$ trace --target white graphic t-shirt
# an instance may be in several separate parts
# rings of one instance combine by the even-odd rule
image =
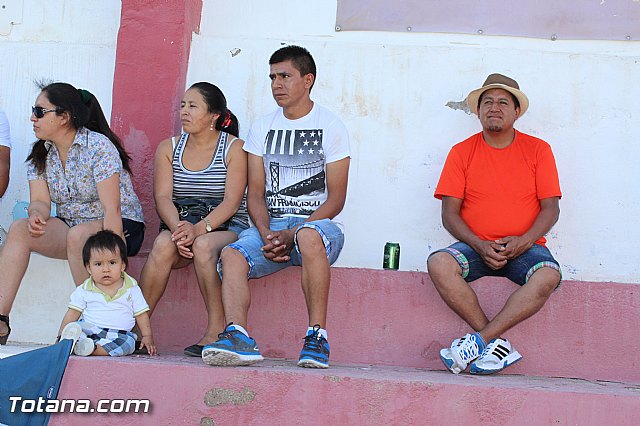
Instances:
[[[281,108],[253,123],[244,146],[245,151],[263,158],[266,181],[266,202],[271,217],[295,216],[308,217],[327,199],[326,174],[326,164],[346,158],[350,156],[348,131],[340,119],[326,108],[314,103],[312,110],[305,116],[296,120],[290,120],[285,117]],[[337,215],[332,221],[342,224]]]

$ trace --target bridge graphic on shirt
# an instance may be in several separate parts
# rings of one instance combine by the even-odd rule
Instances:
[[[316,191],[323,191],[325,186],[325,180],[324,161],[322,158],[307,163],[296,165],[283,165],[273,161],[269,163],[269,169],[271,181],[271,189],[267,191],[267,196],[280,195],[294,197],[298,197]],[[285,182],[295,181],[295,183],[287,187],[280,189],[280,180],[281,176]]]

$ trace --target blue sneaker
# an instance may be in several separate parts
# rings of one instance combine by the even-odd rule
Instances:
[[[454,340],[450,348],[445,348],[440,351],[440,358],[449,371],[455,374],[458,374],[466,369],[469,364],[479,357],[482,350],[483,342],[479,342],[477,334],[468,334],[461,338]]]
[[[491,340],[479,358],[471,364],[470,373],[473,374],[483,375],[494,374],[515,363],[522,359],[522,355],[518,353],[518,351],[513,348],[509,341],[498,338]]]
[[[330,347],[327,340],[323,336],[319,334],[320,325],[316,324],[311,332],[304,338],[305,342],[297,364],[299,367],[312,368],[321,368],[325,369],[329,367],[328,361],[330,353]]]
[[[219,334],[217,341],[204,347],[202,351],[202,358],[204,363],[213,366],[236,366],[251,365],[264,359],[254,339],[247,336],[243,333],[230,327],[233,323],[229,323],[223,332]]]

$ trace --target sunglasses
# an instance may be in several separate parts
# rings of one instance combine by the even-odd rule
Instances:
[[[45,114],[49,112],[57,112],[57,109],[46,109],[40,106],[33,106],[32,109],[32,113],[35,117],[39,119],[44,117]]]

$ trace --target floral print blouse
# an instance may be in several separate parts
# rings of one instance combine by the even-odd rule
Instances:
[[[63,219],[71,226],[104,218],[104,212],[98,195],[97,184],[115,174],[120,172],[120,197],[122,217],[135,221],[143,222],[143,216],[142,207],[138,198],[134,191],[130,175],[123,167],[117,148],[113,144],[106,136],[82,127],[77,132],[74,140],[69,150],[65,169],[60,160],[56,146],[51,141],[44,141],[48,151],[46,161],[45,170],[42,174],[38,174],[34,162],[28,162],[27,175],[29,180],[45,180],[48,184],[51,200],[56,204],[57,216]]]

